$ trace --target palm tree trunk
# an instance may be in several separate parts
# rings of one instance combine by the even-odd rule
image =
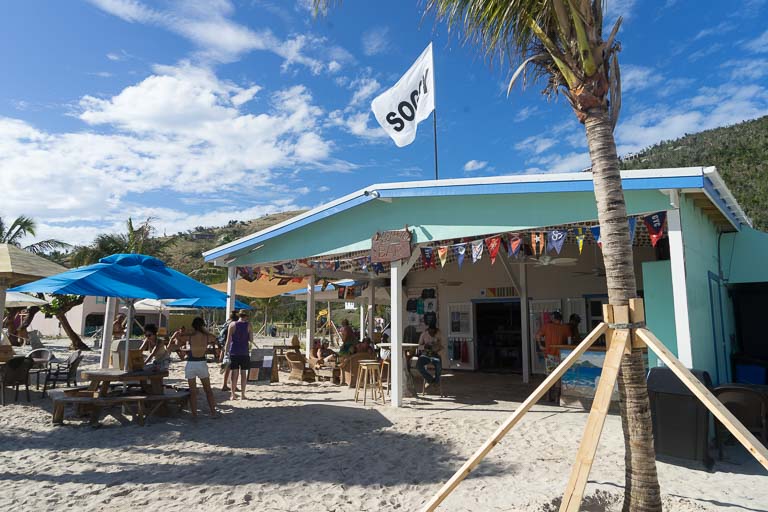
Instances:
[[[90,349],[82,340],[78,334],[74,330],[68,320],[65,313],[56,313],[55,315],[67,335],[71,341],[71,350],[76,350],[89,351]]]
[[[587,138],[592,165],[592,170],[608,292],[610,304],[614,306],[627,306],[630,298],[636,297],[636,283],[625,201],[623,193],[612,125],[606,107],[589,110],[585,123]],[[625,481],[624,512],[653,512],[661,510],[660,490],[656,468],[651,418],[642,352],[633,348],[631,355],[625,355],[622,360],[619,381],[621,413],[625,445]]]

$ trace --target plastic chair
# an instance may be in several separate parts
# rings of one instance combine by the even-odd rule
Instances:
[[[0,402],[5,406],[5,387],[15,387],[15,394],[14,401],[18,401],[19,385],[24,385],[26,393],[27,401],[31,401],[29,390],[29,372],[33,364],[33,360],[28,357],[17,356],[10,359],[6,362],[2,375],[2,379],[0,383]]]
[[[764,445],[768,446],[768,396],[765,392],[746,385],[729,384],[715,387],[713,393],[718,399],[748,430],[756,435]],[[722,447],[724,439],[728,433],[726,429],[719,421],[715,421],[715,431],[719,454],[719,458],[723,459],[723,452]]]
[[[61,363],[55,363],[49,366],[44,385],[43,392],[43,397],[47,393],[49,383],[53,384],[52,389],[55,389],[57,382],[66,382],[68,387],[72,381],[72,385],[77,385],[77,370],[82,358],[81,351],[77,350],[70,355],[67,360]]]
[[[30,371],[30,374],[36,374],[36,389],[39,389],[40,377],[41,373],[47,373],[50,363],[56,359],[51,350],[44,348],[40,348],[32,350],[28,355],[26,356],[33,359],[33,367]],[[44,360],[44,362],[34,361],[35,359],[40,360]]]

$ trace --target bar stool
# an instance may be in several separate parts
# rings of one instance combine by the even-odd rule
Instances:
[[[366,405],[368,389],[370,383],[371,398],[376,404],[380,395],[383,405],[386,401],[381,382],[381,369],[377,361],[369,360],[359,362],[355,396],[355,403],[359,398],[359,393],[362,381],[363,399],[363,405]]]
[[[391,360],[385,359],[380,362],[381,369],[382,383],[385,375],[386,377],[386,385],[387,395],[391,395]]]

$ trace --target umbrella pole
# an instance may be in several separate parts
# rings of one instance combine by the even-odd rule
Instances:
[[[2,336],[1,332],[4,319],[4,315],[6,299],[6,294],[7,284],[4,280],[0,280],[0,341],[2,340]]]
[[[104,324],[102,332],[102,337],[100,359],[100,366],[103,370],[109,367],[109,362],[112,339],[113,339],[113,326],[115,315],[116,304],[118,299],[114,297],[107,297]]]
[[[127,317],[127,327],[125,337],[124,364],[124,370],[128,372],[128,366],[129,348],[132,331],[134,316],[134,307],[135,299],[128,299],[124,302],[126,302],[128,308]]]

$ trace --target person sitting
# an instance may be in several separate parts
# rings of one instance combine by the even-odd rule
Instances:
[[[339,350],[339,355],[350,355],[355,353],[355,346],[357,341],[347,319],[343,319],[342,322],[342,327],[339,332],[341,337],[342,344]]]
[[[430,324],[427,330],[422,333],[419,339],[419,348],[420,354],[417,361],[417,369],[428,385],[439,383],[442,370],[442,362],[440,352],[442,349],[442,336],[435,324]],[[434,376],[427,371],[426,366],[430,364],[434,366],[435,372]]]
[[[144,327],[144,339],[142,344],[139,349],[142,351],[146,351],[153,352],[158,342],[157,332],[158,332],[157,326],[154,324],[146,324]]]
[[[326,340],[317,348],[316,353],[316,358],[318,359],[317,366],[319,367],[324,366],[330,363],[335,363],[337,358],[337,354],[329,348],[329,342]]]
[[[183,326],[182,326],[176,330],[171,337],[167,348],[172,351],[176,352],[180,359],[180,360],[184,360],[186,357],[186,352],[184,348],[191,333]]]
[[[366,336],[358,343],[355,346],[354,352],[357,353],[370,352],[374,350],[373,345],[370,338]]]
[[[163,340],[157,339],[153,349],[145,361],[145,369],[148,369],[156,371],[166,371],[169,369],[171,360],[170,351]]]
[[[127,320],[125,313],[119,313],[115,319],[113,323],[112,329],[113,339],[117,340],[125,337]]]

